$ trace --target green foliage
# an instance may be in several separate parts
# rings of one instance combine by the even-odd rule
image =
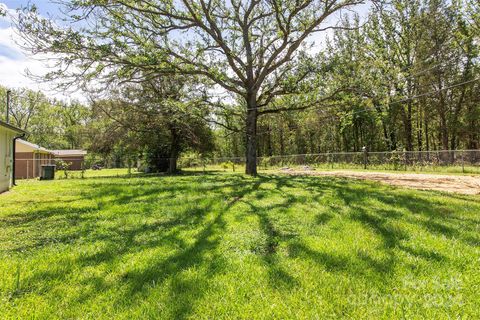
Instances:
[[[210,7],[193,0],[190,5],[155,0],[146,2],[73,1],[64,3],[66,24],[60,25],[43,18],[32,5],[21,12],[17,27],[23,36],[27,49],[33,52],[64,54],[61,66],[69,65],[75,68],[56,70],[46,76],[46,80],[60,80],[61,85],[107,83],[119,92],[109,92],[113,99],[97,103],[124,110],[114,114],[122,123],[102,114],[85,128],[82,121],[75,121],[62,128],[62,142],[90,147],[112,166],[121,166],[148,150],[147,162],[156,170],[164,170],[167,163],[154,163],[157,158],[178,158],[182,152],[197,151],[207,155],[216,143],[216,157],[252,156],[258,151],[260,156],[348,151],[359,151],[366,145],[370,151],[462,149],[480,149],[479,42],[479,2],[471,0],[450,1],[444,0],[381,1],[362,16],[353,14],[343,16],[336,29],[323,47],[311,44],[308,32],[318,32],[335,11],[357,7],[358,1],[333,1],[328,11],[326,2],[256,1],[249,10],[226,1],[215,1]],[[61,115],[74,111],[76,120],[84,118],[74,104]],[[253,122],[246,123],[246,112],[258,108]],[[141,113],[132,106],[145,106]],[[253,134],[246,135],[247,127]]]
[[[310,153],[325,153],[331,151],[360,151],[364,145],[372,151],[457,149],[480,149],[480,135],[478,129],[480,125],[480,81],[478,15],[480,8],[478,1],[397,0],[380,3],[363,18],[353,15],[343,20],[342,25],[346,30],[336,30],[327,43],[325,50],[319,52],[315,61],[305,60],[305,67],[314,70],[316,76],[307,78],[307,84],[303,84],[301,97],[289,95],[275,99],[274,104],[278,107],[291,108],[313,105],[302,112],[289,112],[274,114],[259,119],[258,149],[261,156]],[[218,150],[219,156],[241,156],[246,153],[238,144],[242,136],[217,130],[217,139],[224,145]],[[322,103],[315,103],[318,96],[324,96],[338,88],[343,89],[332,99]],[[292,81],[287,73],[285,80],[288,84]]]
[[[62,170],[64,175],[64,178],[67,179],[68,179],[69,173],[70,168],[72,164],[73,163],[62,160],[56,160],[56,170]]]
[[[192,151],[201,153],[210,152],[213,148],[213,140],[211,130],[202,119],[204,111],[196,105],[196,100],[190,94],[192,83],[181,77],[162,77],[140,86],[127,86],[114,91],[109,99],[96,101],[93,105],[94,125],[91,149],[105,158],[109,158],[114,167],[122,167],[141,158],[143,170],[152,172],[177,172],[176,162],[169,159],[178,159],[182,152]]]
[[[229,169],[231,169],[234,173],[235,171],[235,163],[231,161],[225,161],[227,162],[222,162],[220,165],[221,168],[225,171]]]
[[[87,133],[90,120],[90,110],[87,106],[76,101],[66,103],[49,98],[44,94],[40,92],[27,89],[11,89],[10,123],[28,132],[27,139],[28,141],[39,145],[48,149],[77,149],[88,147],[88,138]],[[6,87],[0,86],[0,101],[6,101]],[[6,116],[3,112],[0,119],[5,120]]]

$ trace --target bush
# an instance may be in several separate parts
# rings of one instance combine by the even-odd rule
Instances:
[[[225,169],[224,170],[224,171],[228,169],[232,168],[232,171],[235,171],[235,163],[234,163],[231,161],[226,161],[228,162],[224,162],[220,163],[221,168]]]
[[[66,179],[68,179],[68,169],[69,171],[70,167],[72,164],[71,162],[67,162],[63,160],[57,160],[56,163],[56,169],[59,170],[63,170],[65,180]]]

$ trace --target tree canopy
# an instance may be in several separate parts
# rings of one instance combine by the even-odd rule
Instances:
[[[139,1],[123,0],[109,1],[75,0],[64,3],[68,11],[67,20],[80,24],[78,28],[61,26],[36,14],[35,7],[30,7],[19,20],[18,26],[25,40],[24,46],[35,53],[54,53],[60,56],[57,70],[47,76],[53,78],[71,79],[69,83],[88,83],[93,79],[104,84],[127,82],[145,82],[167,74],[197,75],[209,85],[216,85],[239,98],[244,108],[246,148],[246,173],[256,175],[257,138],[257,118],[261,115],[285,110],[270,103],[277,97],[299,92],[303,81],[311,74],[312,68],[304,67],[302,61],[309,58],[307,52],[302,49],[310,35],[341,27],[333,16],[342,10],[353,9],[364,0],[306,0],[302,1],[284,0],[267,1],[183,0],[178,2],[146,0]],[[322,102],[329,93],[320,92]]]
[[[362,6],[363,1],[307,1],[275,0],[263,1],[183,0],[179,1],[76,0],[62,2],[66,14],[62,20],[53,21],[38,14],[34,6],[24,8],[16,23],[23,38],[22,46],[35,54],[47,53],[56,57],[57,66],[42,79],[55,82],[61,87],[78,86],[102,97],[94,99],[89,109],[95,120],[87,125],[87,139],[96,143],[87,146],[106,154],[149,154],[150,159],[178,158],[182,151],[191,150],[223,156],[246,157],[246,173],[256,174],[257,155],[263,156],[341,151],[360,151],[365,145],[370,151],[403,150],[478,149],[480,144],[480,59],[480,4],[473,0],[412,0],[376,1],[371,7]],[[20,122],[27,121],[28,107],[24,106],[16,116]],[[322,33],[329,35],[324,46],[313,42]],[[73,122],[62,138],[68,141],[68,130],[78,130]],[[167,167],[176,168],[173,161]],[[362,14],[354,14],[361,7]]]

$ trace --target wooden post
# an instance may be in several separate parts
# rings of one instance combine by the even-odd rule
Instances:
[[[362,146],[363,156],[364,167],[365,171],[367,169],[368,155],[366,146],[364,146],[363,148]]]

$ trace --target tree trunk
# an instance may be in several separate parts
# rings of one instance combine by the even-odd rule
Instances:
[[[429,129],[428,122],[428,116],[426,116],[424,117],[425,139],[426,151],[430,151]]]
[[[237,134],[232,134],[231,136],[232,142],[233,152],[232,156],[234,157],[238,157],[240,154],[238,146],[238,138]]]
[[[423,119],[422,114],[423,116],[422,107],[419,106],[417,112],[417,145],[418,151],[422,151],[423,149]]]
[[[390,151],[392,151],[392,144],[390,140],[389,136],[387,132],[387,128],[385,123],[383,119],[382,120],[382,125],[384,141],[385,141],[387,145],[387,149]]]
[[[412,104],[410,101],[407,106],[407,110],[405,127],[406,143],[406,147],[407,151],[413,151],[413,138],[412,131],[413,133],[412,126]]]
[[[458,128],[460,125],[459,117],[463,106],[466,92],[466,87],[463,87],[463,88],[458,101],[454,109],[453,117],[451,120],[451,136],[450,145],[451,143],[450,149],[452,150],[456,150],[458,145]],[[466,78],[465,81],[467,80]]]
[[[449,135],[447,117],[446,112],[447,114],[447,108],[444,95],[440,91],[439,94],[439,100],[437,109],[440,120],[440,141],[443,150],[448,150],[449,146]],[[443,88],[441,84],[441,80],[439,79],[438,81],[440,85],[439,86],[439,90]]]
[[[270,125],[267,125],[267,153],[266,151],[267,156],[271,157],[273,155],[273,151],[272,138],[271,129]]]
[[[169,162],[168,174],[169,173],[176,173],[177,171],[177,157],[170,157]]]
[[[283,125],[280,125],[279,128],[280,129],[279,132],[280,154],[281,155],[283,156],[285,153],[284,133],[283,129]]]
[[[180,149],[180,138],[176,129],[176,128],[172,127],[170,128],[172,141],[171,142],[169,160],[168,169],[168,173],[172,174],[177,172],[177,161]]]
[[[249,175],[256,176],[257,174],[257,120],[258,116],[257,111],[257,106],[255,98],[255,95],[252,94],[247,100],[247,105],[246,130],[246,168],[245,173]]]
[[[467,149],[473,150],[478,148],[478,141],[479,141],[478,137],[479,137],[478,133],[476,133],[476,122],[473,116],[469,122],[469,128],[468,132],[469,132],[468,136]],[[473,114],[473,112],[468,113],[471,114]]]
[[[447,121],[445,116],[442,112],[442,114],[440,114],[440,132],[442,148],[444,150],[448,150],[449,146],[449,138]]]

